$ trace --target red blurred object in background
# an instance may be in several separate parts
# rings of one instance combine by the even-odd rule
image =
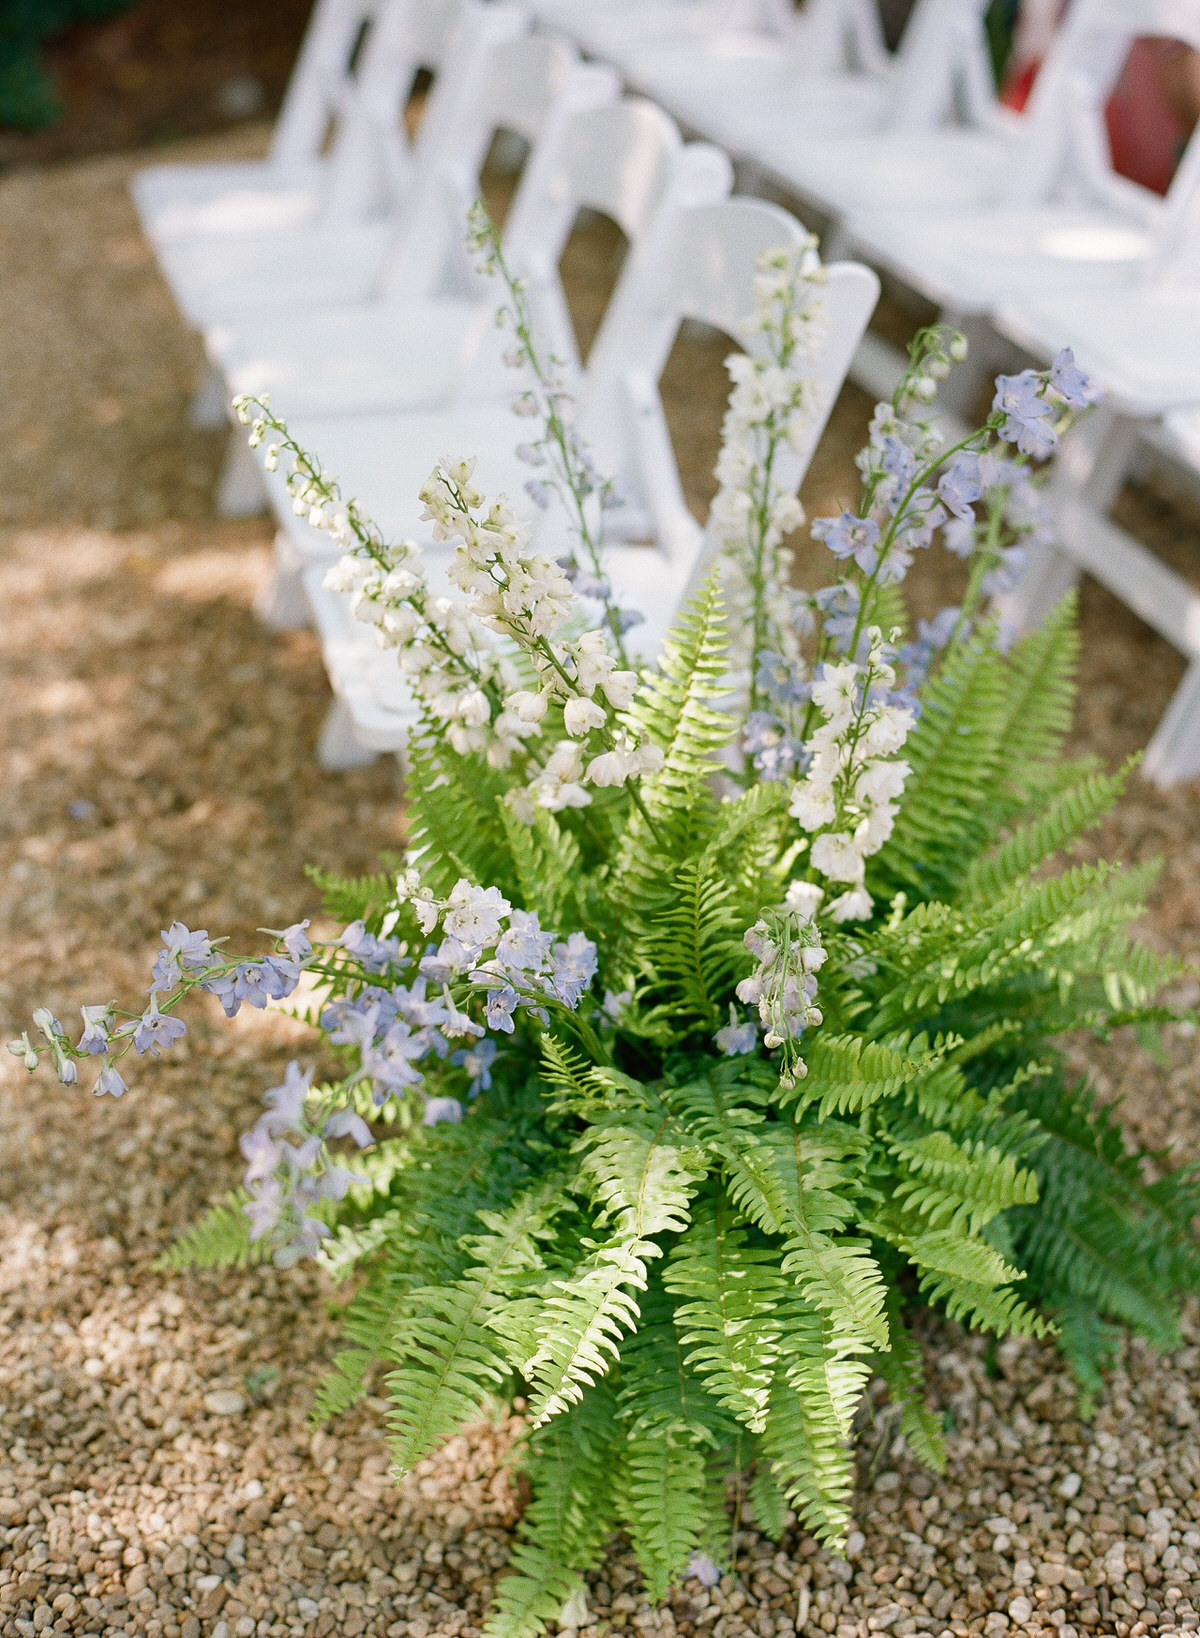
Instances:
[[[1157,192],[1164,194],[1200,112],[1200,55],[1181,42],[1157,39],[1137,39],[1132,48],[1106,113],[1114,168],[1121,174]],[[1020,11],[1010,64],[1000,96],[1007,107],[1023,109],[1062,8],[1057,0],[1024,0]]]

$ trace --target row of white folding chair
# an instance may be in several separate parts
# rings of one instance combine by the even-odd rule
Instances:
[[[1056,465],[1054,488],[1059,535],[1056,544],[1039,550],[1008,604],[1008,615],[1019,626],[1031,623],[1086,570],[1170,641],[1189,661],[1185,674],[1149,745],[1142,765],[1147,776],[1164,785],[1200,776],[1200,600],[1189,581],[1165,565],[1107,515],[1144,441],[1200,481],[1200,140],[1193,138],[1179,165],[1149,264],[1141,279],[1118,288],[1078,292],[1032,286],[1000,303],[992,316],[998,332],[1040,360],[1067,344],[1104,390],[1105,404],[1069,437]],[[1200,0],[1156,0],[1155,30],[1200,50]]]
[[[502,129],[533,143],[566,99],[574,55],[566,43],[528,34],[528,12],[510,3],[463,0],[459,23],[418,137],[414,180],[406,200],[382,239],[377,226],[363,223],[332,238],[326,233],[261,241],[257,279],[240,284],[231,266],[229,289],[239,300],[224,302],[205,332],[212,380],[222,413],[237,392],[272,392],[292,411],[348,411],[445,402],[492,334],[491,312],[466,260],[464,226],[468,204],[478,195],[480,173],[495,132]],[[261,477],[242,440],[234,437],[219,492],[218,508],[227,515],[242,515],[262,505]],[[596,66],[572,94],[592,100],[615,97],[618,88],[610,72]],[[299,262],[282,288],[268,275],[291,255]],[[271,593],[263,606],[279,620],[294,600]]]
[[[756,28],[712,28],[705,34],[614,48],[609,54],[633,87],[658,100],[682,121],[823,211],[837,215],[868,202],[895,199],[975,200],[1000,186],[1016,124],[996,103],[983,17],[988,0],[917,0],[894,57],[887,52],[874,0],[810,0],[800,14]],[[928,133],[958,120],[956,134],[929,151]],[[886,151],[875,138],[885,130],[890,137]]]
[[[402,113],[418,71],[439,63],[452,10],[451,0],[317,0],[265,160],[148,167],[137,174],[131,187],[143,228],[156,247],[202,240],[214,235],[254,233],[306,226],[321,220],[346,224],[389,208],[402,197],[412,166]]]

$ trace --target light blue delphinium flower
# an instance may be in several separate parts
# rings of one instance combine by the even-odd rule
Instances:
[[[1050,373],[1051,385],[1072,408],[1083,408],[1095,402],[1100,397],[1100,390],[1094,381],[1076,365],[1072,349],[1068,347],[1061,350],[1052,363]]]
[[[871,574],[876,566],[879,526],[871,518],[860,518],[848,511],[843,511],[838,518],[815,520],[811,527],[813,537],[824,542],[838,560],[852,557],[864,573]]]
[[[119,1098],[129,1089],[120,1074],[111,1064],[104,1067],[93,1089],[93,1095],[98,1096],[110,1095]]]
[[[506,985],[501,988],[492,990],[487,993],[485,1008],[485,1016],[488,1028],[510,1034],[514,1031],[513,1017],[519,998],[515,989],[510,985]]]
[[[168,1046],[186,1033],[186,1027],[182,1020],[159,1012],[157,1000],[152,997],[150,1005],[133,1027],[133,1043],[136,1051],[142,1055],[148,1054],[157,1058],[161,1047]]]
[[[481,1092],[490,1090],[492,1083],[491,1068],[498,1055],[498,1047],[493,1040],[485,1038],[472,1048],[456,1050],[450,1057],[451,1063],[463,1069],[472,1078],[467,1094],[473,1098]]]
[[[1036,459],[1046,459],[1057,445],[1057,434],[1052,423],[1054,409],[1044,396],[1044,380],[1037,372],[1030,369],[1011,376],[1001,375],[997,377],[992,409],[1004,415],[999,431],[999,436],[1009,443],[1015,442],[1020,452]]]
[[[463,1106],[456,1098],[443,1097],[432,1097],[427,1100],[422,1122],[426,1126],[432,1126],[442,1121],[459,1122],[463,1116]]]
[[[207,930],[190,931],[182,922],[176,921],[160,934],[165,948],[158,956],[153,967],[151,993],[169,991],[179,982],[181,969],[191,971],[202,969],[212,961],[214,954]]]
[[[746,1019],[739,1021],[737,1009],[731,1002],[729,1010],[729,1024],[715,1032],[714,1041],[719,1051],[728,1056],[747,1054],[756,1050],[759,1043],[759,1032],[757,1026],[751,1021]]]
[[[99,1055],[107,1052],[109,1043],[108,1032],[112,1014],[111,1005],[96,1006],[82,1006],[81,1011],[85,1027],[80,1039],[77,1050],[90,1055]]]
[[[539,971],[544,967],[553,941],[553,934],[541,931],[538,913],[513,910],[510,917],[510,927],[500,936],[495,949],[495,959],[501,968],[519,972]]]
[[[973,503],[981,499],[985,488],[979,458],[975,453],[963,451],[959,453],[938,480],[938,494],[950,513],[963,522],[975,523]]]
[[[597,952],[595,944],[579,931],[571,934],[565,942],[555,945],[553,950],[554,966],[548,981],[548,991],[572,1009],[576,1007],[583,992],[590,983],[597,970]]]

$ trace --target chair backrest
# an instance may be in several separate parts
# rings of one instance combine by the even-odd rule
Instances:
[[[960,118],[973,123],[984,123],[995,110],[996,98],[984,21],[990,0],[918,0],[906,23],[895,57],[884,127],[890,130],[931,130]]]
[[[686,508],[657,385],[683,321],[691,318],[734,336],[755,308],[754,289],[761,254],[778,248],[797,249],[807,243],[807,231],[781,207],[751,198],[713,198],[730,185],[717,151],[696,143],[682,154],[675,186],[667,189],[654,226],[628,260],[589,358],[580,405],[580,426],[601,471],[621,474],[633,492],[631,503],[654,515],[658,545],[668,558],[672,582],[681,585],[701,572],[705,555],[704,534]],[[825,293],[825,329],[814,364],[815,389],[807,443],[791,455],[786,481],[799,485],[879,294],[879,280],[870,270],[848,264],[831,269]]]
[[[1200,0],[1073,0],[1035,82],[1024,118],[1019,158],[1010,171],[1006,197],[1013,204],[1045,202],[1074,191],[1105,198],[1156,228],[1167,213],[1159,196],[1114,174],[1103,114],[1135,38],[1157,36],[1181,40],[1200,49]]]
[[[882,77],[889,72],[890,58],[885,41],[876,0],[807,0],[792,24],[795,71],[803,75],[856,72]]]
[[[400,212],[394,236],[380,274],[378,293],[396,300],[420,299],[443,287],[469,292],[472,282],[463,250],[466,214],[478,194],[481,171],[495,132],[507,129],[534,143],[564,95],[576,56],[573,46],[560,39],[530,34],[528,9],[502,1],[465,0],[457,29],[447,49],[445,65],[436,82],[417,138],[412,186]]]
[[[323,219],[328,223],[356,220],[370,213],[396,207],[411,187],[415,163],[403,116],[418,70],[439,68],[459,9],[458,0],[387,0],[372,22],[363,47],[352,92],[346,98],[332,147]]]
[[[320,154],[331,118],[336,117],[353,85],[356,60],[365,34],[387,0],[317,0],[305,33],[298,59],[291,75],[270,147],[271,160],[283,166],[304,163]]]
[[[619,100],[620,82],[615,73],[599,64],[581,64],[572,71],[571,83],[533,151],[506,224],[504,242],[508,263],[525,279],[542,344],[573,369],[578,363],[575,336],[558,270],[559,260],[580,210],[591,209],[612,218],[635,248],[651,227],[683,143],[674,121],[656,105],[642,98]]]

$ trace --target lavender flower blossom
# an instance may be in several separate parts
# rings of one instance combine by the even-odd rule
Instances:
[[[580,932],[571,934],[565,942],[553,946],[554,968],[547,983],[547,992],[556,995],[566,1006],[576,1008],[581,996],[595,975],[598,963],[596,945]]]
[[[759,1033],[755,1024],[748,1019],[739,1022],[737,1009],[732,1002],[729,1008],[729,1024],[715,1032],[714,1042],[720,1052],[727,1056],[744,1055],[756,1050],[759,1043]]]
[[[98,1097],[108,1094],[116,1098],[120,1097],[129,1089],[122,1077],[115,1067],[110,1064],[103,1068],[93,1089],[93,1094]]]
[[[871,574],[876,566],[879,535],[878,523],[869,518],[860,518],[846,510],[837,519],[816,519],[811,527],[811,533],[817,540],[822,540],[839,560],[852,557],[864,573]]]
[[[183,1020],[160,1013],[156,1000],[152,997],[150,1005],[134,1027],[133,1042],[136,1051],[141,1055],[158,1056],[160,1047],[168,1046],[187,1032]]]
[[[1100,395],[1100,390],[1094,381],[1076,365],[1072,349],[1068,347],[1061,350],[1052,363],[1050,373],[1050,383],[1071,408],[1084,408],[1095,402]]]
[[[158,956],[153,967],[151,994],[168,991],[175,987],[181,976],[181,969],[192,971],[204,968],[212,961],[214,952],[207,931],[203,930],[193,932],[177,921],[160,934],[165,948]]]
[[[498,1047],[494,1041],[485,1038],[472,1048],[458,1050],[451,1055],[450,1062],[463,1069],[472,1078],[467,1095],[473,1098],[481,1092],[490,1090],[492,1083],[491,1067],[498,1056]]]
[[[1007,442],[1015,442],[1020,452],[1036,459],[1046,459],[1057,445],[1057,433],[1053,424],[1053,408],[1044,395],[1044,381],[1035,370],[1026,370],[1015,376],[998,375],[992,408],[1005,416],[999,428],[999,435]]]
[[[109,1046],[108,1032],[112,1017],[112,1009],[111,1005],[97,1006],[82,1006],[81,1011],[85,1027],[77,1048],[79,1052],[91,1055],[105,1054]]]
[[[984,492],[984,485],[981,475],[979,457],[971,452],[960,452],[938,481],[938,492],[947,509],[958,519],[974,524],[975,518],[972,504],[981,498]]]
[[[427,1100],[422,1120],[422,1125],[431,1126],[443,1121],[460,1122],[463,1116],[463,1106],[458,1100],[450,1097],[432,1097]]]

